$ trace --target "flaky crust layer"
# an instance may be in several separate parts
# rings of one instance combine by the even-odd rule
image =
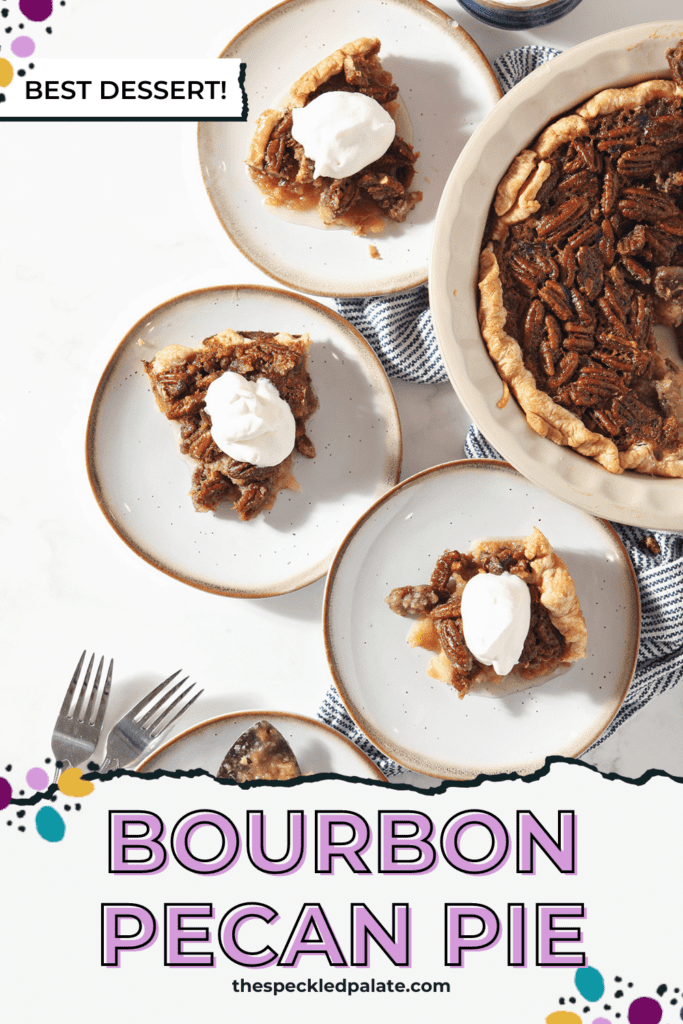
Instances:
[[[628,469],[647,474],[670,477],[683,477],[683,450],[658,455],[648,443],[636,443],[621,452],[609,437],[590,431],[575,414],[559,405],[548,395],[537,388],[535,378],[524,366],[522,351],[517,341],[505,332],[506,314],[497,260],[490,242],[479,256],[479,322],[486,345],[501,377],[513,393],[524,412],[529,426],[538,434],[595,460],[610,472],[618,474]],[[533,215],[540,207],[535,198],[550,169],[545,160],[560,146],[574,138],[588,134],[588,120],[621,109],[633,109],[659,98],[683,95],[682,88],[670,80],[651,80],[627,88],[603,90],[577,109],[544,129],[532,146],[517,156],[499,184],[494,201],[495,215],[490,233],[496,241],[506,238],[510,224],[518,223]],[[671,363],[656,388],[671,392],[683,388],[681,371]]]
[[[306,72],[291,86],[284,109],[267,109],[257,118],[254,135],[250,143],[246,161],[248,165],[258,170],[263,169],[267,145],[273,129],[286,109],[304,106],[308,97],[325,82],[343,70],[345,59],[361,56],[366,56],[378,53],[381,46],[380,40],[373,37],[361,37],[342,46]]]

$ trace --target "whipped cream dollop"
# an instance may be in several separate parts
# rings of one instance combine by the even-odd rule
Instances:
[[[530,595],[528,585],[517,576],[506,572],[499,575],[488,573],[480,573],[467,582],[462,594],[461,611],[464,637],[468,648],[477,660],[486,665],[492,665],[497,674],[503,676],[508,674],[519,660],[530,625]]]
[[[289,405],[280,396],[273,384],[266,378],[250,380],[235,372],[227,371],[210,384],[206,394],[206,410],[211,418],[211,434],[217,446],[234,459],[261,467],[270,467],[280,464],[294,448],[296,423]]]
[[[315,175],[338,179],[352,175],[385,154],[395,137],[396,127],[392,118],[377,101],[361,93],[337,91],[331,91],[321,94],[304,107],[292,109],[293,122],[291,132],[293,138],[303,146],[306,156],[315,162]]]

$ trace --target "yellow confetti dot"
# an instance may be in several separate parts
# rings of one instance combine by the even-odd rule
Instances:
[[[5,87],[10,84],[14,76],[14,70],[12,64],[4,58],[0,58],[0,87]]]
[[[582,1024],[581,1018],[575,1013],[568,1011],[557,1011],[550,1014],[546,1019],[546,1024]]]
[[[65,795],[75,797],[83,797],[89,795],[94,789],[94,783],[81,779],[82,773],[81,769],[75,768],[68,768],[59,776],[58,783],[59,790]]]

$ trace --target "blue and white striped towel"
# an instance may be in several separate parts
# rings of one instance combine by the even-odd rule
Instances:
[[[613,524],[627,550],[635,571],[641,598],[641,632],[639,656],[633,681],[623,705],[609,727],[590,749],[599,745],[653,698],[676,684],[683,675],[683,536]],[[387,297],[336,300],[339,312],[355,326],[371,345],[383,364],[388,376],[420,383],[446,382],[447,376],[440,355],[429,309],[427,288],[423,286],[408,293]],[[319,718],[349,738],[374,761],[388,777],[403,774],[405,770],[379,751],[354,724],[332,685],[318,712]],[[526,46],[507,53],[494,62],[493,66],[504,91],[508,91],[534,69],[557,55],[558,51],[546,47]],[[469,430],[464,453],[470,458],[501,458],[473,425]],[[659,543],[661,554],[654,556],[643,543],[648,533]]]

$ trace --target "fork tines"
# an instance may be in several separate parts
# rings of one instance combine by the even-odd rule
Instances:
[[[96,717],[92,717],[94,710],[101,678],[104,658],[100,659],[85,713],[81,715],[94,662],[94,654],[91,656],[81,688],[73,711],[69,714],[72,701],[86,654],[84,649],[65,696],[59,715],[65,719],[80,722],[100,728],[103,721],[111,687],[113,668],[113,658],[110,662]]]
[[[180,708],[172,718],[167,717],[197,684],[193,682],[187,687],[169,704],[167,702],[187,680],[189,676],[184,677],[168,690],[163,695],[153,706],[147,709],[149,703],[177,677],[181,670],[178,670],[160,684],[142,699],[129,713],[128,718],[133,720],[141,711],[145,712],[139,719],[136,724],[147,732],[153,740],[169,728],[194,702],[203,693],[203,689],[194,694],[190,700]],[[157,718],[151,721],[157,711],[161,711]]]

